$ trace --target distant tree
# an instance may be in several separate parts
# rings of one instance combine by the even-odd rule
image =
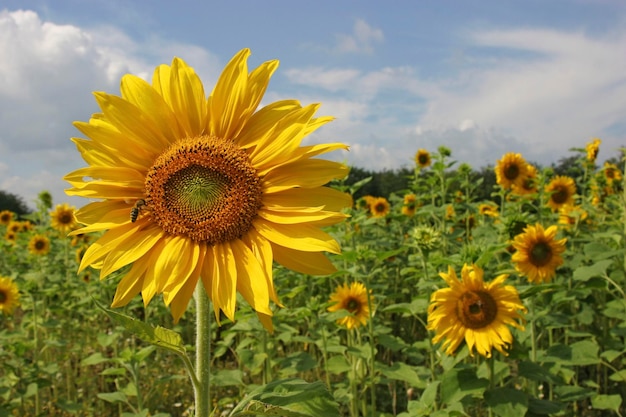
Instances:
[[[31,211],[21,197],[17,195],[4,191],[0,190],[0,211],[7,210],[11,211],[19,216],[31,213]]]
[[[555,175],[559,175],[568,176],[576,180],[583,178],[584,174],[584,168],[580,161],[580,155],[572,155],[574,156],[565,157],[561,158],[557,163],[552,163],[551,167],[554,171]]]

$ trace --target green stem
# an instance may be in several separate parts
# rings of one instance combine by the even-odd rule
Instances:
[[[210,302],[202,283],[200,281],[195,289],[196,312],[196,368],[195,373],[199,384],[194,384],[195,412],[195,417],[209,417],[211,409],[210,384],[210,370],[211,362],[210,339]]]

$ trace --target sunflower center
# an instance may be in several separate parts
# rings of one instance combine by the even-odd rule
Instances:
[[[251,163],[245,151],[238,147],[233,142],[210,136],[202,136],[180,140],[159,156],[146,177],[146,210],[157,224],[170,235],[183,236],[197,242],[204,242],[212,245],[240,238],[252,227],[252,223],[262,204],[262,189],[261,180]]]
[[[357,313],[360,307],[360,302],[357,300],[353,298],[351,298],[347,301],[346,306],[346,310],[347,310],[352,313]]]
[[[558,204],[562,204],[566,202],[568,198],[568,193],[567,189],[563,187],[558,187],[555,191],[551,196],[552,201]]]
[[[552,257],[552,250],[549,244],[545,242],[539,242],[534,245],[530,251],[530,260],[533,265],[540,267],[547,265],[551,261]]]
[[[480,291],[467,291],[459,299],[457,303],[457,315],[462,324],[467,328],[474,329],[478,329],[486,327],[494,321],[497,314],[497,305],[494,299],[488,292]]]
[[[429,155],[423,154],[422,154],[418,156],[418,160],[419,164],[423,166],[423,165],[427,165],[429,162]]]
[[[45,241],[40,239],[40,240],[35,241],[34,247],[38,250],[42,250],[46,247],[46,243]]]
[[[5,292],[4,291],[0,291],[0,304],[1,304],[5,303],[8,298]]]
[[[509,180],[514,180],[519,176],[520,172],[519,166],[516,164],[510,164],[505,167],[504,172],[505,177]]]
[[[71,224],[73,222],[73,218],[72,214],[68,212],[65,212],[60,215],[59,214],[58,220],[60,224],[67,225]]]

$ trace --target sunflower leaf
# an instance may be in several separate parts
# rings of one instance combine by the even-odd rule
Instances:
[[[328,417],[340,417],[338,405],[321,381],[311,383],[295,378],[275,381],[256,389],[246,396],[230,413],[228,417],[255,416],[311,417],[323,416]]]
[[[184,347],[181,335],[174,331],[160,326],[153,327],[143,322],[126,315],[107,309],[94,300],[95,304],[109,316],[113,320],[142,340],[146,342],[184,356],[186,355],[186,351]]]

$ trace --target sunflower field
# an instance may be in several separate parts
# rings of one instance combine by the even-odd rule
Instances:
[[[301,146],[302,139],[333,119],[316,115],[319,104],[302,105],[296,100],[276,101],[257,110],[278,61],[267,61],[249,73],[246,48],[233,56],[208,97],[198,75],[181,58],[156,68],[151,83],[129,74],[121,79],[121,95],[94,93],[101,112],[75,125],[84,137],[72,139],[87,165],[66,175],[67,194],[90,200],[78,209],[65,203],[53,205],[48,193],[41,192],[36,212],[20,216],[8,210],[0,211],[0,416],[242,417],[247,416],[319,417],[520,416],[626,416],[626,179],[617,163],[596,163],[602,140],[594,139],[576,151],[571,177],[527,162],[521,154],[507,153],[494,163],[495,184],[486,198],[471,166],[454,160],[450,148],[418,149],[405,188],[383,195],[362,195],[371,177],[351,182],[348,166],[318,156],[348,147],[342,142]]]
[[[621,170],[610,163],[598,169],[595,164],[598,142],[591,142],[578,159],[584,175],[577,179],[554,175],[549,169],[538,170],[517,154],[505,154],[495,167],[498,184],[490,201],[475,201],[472,196],[477,183],[468,181],[469,166],[456,164],[445,147],[428,155],[427,164],[417,160],[410,188],[387,197],[367,196],[357,199],[346,220],[328,230],[341,244],[342,252],[330,258],[338,271],[328,276],[304,275],[276,265],[273,279],[283,307],[274,309],[274,333],[265,330],[250,305],[240,302],[233,322],[222,315],[221,326],[211,321],[212,413],[216,416],[229,416],[238,402],[257,387],[277,381],[307,380],[309,396],[331,395],[338,416],[624,416],[626,332],[624,187]],[[0,259],[0,416],[191,416],[193,395],[181,360],[169,351],[144,342],[97,307],[109,305],[124,269],[99,282],[97,268],[76,272],[86,248],[98,237],[91,234],[67,235],[77,227],[73,208],[63,203],[49,211],[43,202],[37,212],[19,220],[9,211],[0,212],[2,255]],[[162,302],[145,307],[137,297],[119,311],[151,325],[174,329],[190,347],[194,342],[193,305],[176,325]],[[335,188],[354,194],[363,183],[346,186],[336,182]],[[309,415],[305,409],[281,415]]]

